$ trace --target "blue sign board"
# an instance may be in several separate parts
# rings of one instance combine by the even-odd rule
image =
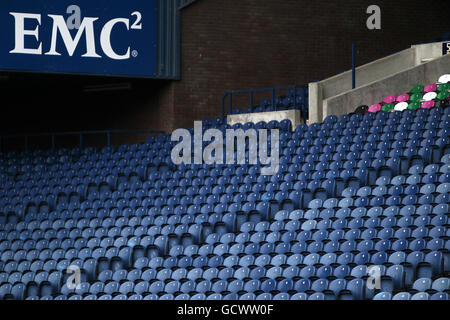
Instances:
[[[139,77],[154,77],[157,69],[157,0],[44,0],[40,1],[30,0],[0,0],[0,70],[66,73]]]

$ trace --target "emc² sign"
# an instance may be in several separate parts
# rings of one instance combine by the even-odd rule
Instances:
[[[0,49],[0,70],[12,70],[91,74],[125,76],[154,77],[156,72],[156,37],[157,27],[156,0],[129,0],[125,1],[109,0],[78,0],[76,6],[68,1],[72,0],[46,0],[44,4],[29,0],[3,0],[0,4],[0,26],[3,31],[0,35],[2,45]]]

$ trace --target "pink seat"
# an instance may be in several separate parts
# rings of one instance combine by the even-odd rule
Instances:
[[[403,94],[397,97],[397,102],[405,102],[409,100],[410,96],[407,94]]]
[[[426,93],[431,92],[435,92],[437,89],[437,85],[433,83],[434,84],[429,84],[426,86],[425,86],[424,90]]]
[[[392,95],[388,96],[382,101],[387,104],[390,103],[394,103],[396,101],[397,97],[395,95]]]
[[[435,104],[434,100],[429,100],[431,101],[426,101],[422,103],[421,108],[428,109],[432,108],[436,105]]]
[[[368,112],[375,113],[381,110],[382,106],[379,104],[375,104],[371,106],[370,106],[368,110]]]

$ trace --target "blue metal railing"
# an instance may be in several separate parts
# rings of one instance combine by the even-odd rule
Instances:
[[[145,130],[97,130],[95,131],[71,131],[67,132],[45,133],[30,133],[10,135],[0,135],[0,152],[2,149],[4,140],[9,139],[24,138],[24,143],[25,151],[28,151],[28,142],[29,138],[34,137],[51,137],[52,149],[55,150],[56,148],[56,136],[79,136],[79,145],[80,149],[83,148],[83,144],[84,136],[89,135],[106,135],[107,139],[107,147],[111,146],[111,135],[114,134],[128,133],[141,134],[165,134],[165,131]]]
[[[353,42],[352,47],[352,89],[355,89],[356,85],[356,52],[355,45]]]
[[[237,94],[249,94],[250,109],[252,113],[255,107],[254,104],[254,99],[255,93],[260,92],[271,92],[272,96],[271,101],[276,112],[277,108],[277,104],[275,103],[276,97],[276,91],[283,90],[293,90],[293,95],[294,105],[298,107],[297,98],[300,95],[304,104],[306,97],[305,90],[301,90],[300,94],[297,93],[297,89],[301,89],[302,88],[306,89],[308,87],[306,86],[291,85],[291,86],[274,87],[270,88],[254,89],[245,90],[231,91],[225,93],[222,99],[222,119],[225,123],[226,119],[226,102],[227,96],[229,99],[228,103],[229,107],[229,113],[231,114],[233,110],[233,96]]]

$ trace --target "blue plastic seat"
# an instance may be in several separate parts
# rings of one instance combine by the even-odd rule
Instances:
[[[349,290],[353,296],[353,298],[357,300],[361,300],[364,299],[364,291],[365,281],[364,281],[360,279],[354,279],[347,283],[347,290]]]
[[[430,300],[430,295],[428,293],[424,292],[421,292],[414,294],[411,298],[410,300]]]
[[[415,281],[413,285],[413,289],[418,291],[420,292],[424,292],[430,289],[431,289],[432,284],[432,280],[428,278],[420,278]]]
[[[340,265],[334,269],[333,274],[337,279],[343,279],[351,274],[351,267],[347,265]]]
[[[312,266],[306,266],[300,270],[300,274],[299,274],[301,278],[308,279],[312,278],[316,276],[316,267]]]
[[[393,287],[396,289],[401,288],[404,286],[405,280],[405,270],[403,266],[401,265],[396,264],[391,266],[386,270],[386,276],[390,277],[392,279]]]
[[[407,292],[401,292],[394,295],[395,296],[391,299],[394,300],[411,300],[411,294]]]
[[[417,270],[417,275],[423,277],[427,277],[431,278],[432,274],[440,274],[448,270],[448,254],[443,254],[439,251],[432,251],[427,253],[425,257],[424,262],[420,264]]]
[[[308,299],[308,295],[305,293],[297,293],[293,295],[292,295],[290,300],[306,300]]]
[[[376,294],[373,298],[373,300],[392,300],[392,294],[389,292],[380,292]]]
[[[441,278],[434,280],[432,284],[432,289],[437,291],[440,292],[445,292],[449,290],[450,290],[450,279],[448,278],[441,277]]]
[[[308,300],[326,300],[325,294],[323,293],[315,293],[311,295],[308,298]]]
[[[353,253],[348,252],[340,255],[338,257],[337,263],[341,265],[349,265],[353,263],[355,258],[353,254]]]
[[[315,281],[314,281],[311,286],[311,290],[315,291],[316,292],[322,292],[328,289],[328,285],[329,285],[327,280],[325,279],[319,279]]]
[[[308,279],[301,279],[297,281],[296,281],[294,285],[294,289],[297,293],[298,292],[302,293],[307,291],[310,290],[311,286],[311,281]]]
[[[450,300],[450,295],[448,293],[438,292],[434,294],[430,297],[430,300]]]
[[[273,298],[272,294],[268,293],[262,293],[256,297],[256,300],[273,300]]]

